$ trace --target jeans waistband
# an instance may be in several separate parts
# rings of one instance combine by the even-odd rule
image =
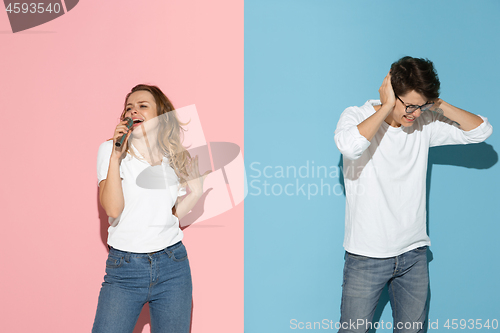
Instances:
[[[145,256],[150,255],[167,250],[170,250],[182,244],[182,241],[180,241],[163,249],[157,251],[146,253],[138,253],[134,252],[124,251],[117,249],[114,248],[108,245],[108,249],[111,251],[112,250],[115,252],[125,255],[127,254],[130,255],[139,256],[143,255]]]

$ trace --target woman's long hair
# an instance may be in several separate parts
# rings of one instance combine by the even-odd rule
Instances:
[[[188,123],[181,123],[178,119],[174,108],[172,104],[165,94],[156,86],[140,84],[132,88],[125,98],[125,106],[120,119],[123,120],[126,112],[126,107],[129,96],[136,91],[148,91],[154,96],[157,110],[157,116],[159,117],[158,146],[162,154],[168,157],[170,166],[173,168],[180,180],[180,183],[185,183],[186,167],[190,163],[191,157],[189,153],[182,145],[184,127]],[[136,156],[130,148],[129,142],[127,142],[127,152],[134,156]]]

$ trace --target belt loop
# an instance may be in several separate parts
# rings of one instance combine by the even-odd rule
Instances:
[[[128,252],[127,252],[125,256],[125,260],[128,264],[130,261],[130,254],[132,253]]]

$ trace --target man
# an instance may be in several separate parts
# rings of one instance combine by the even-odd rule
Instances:
[[[419,332],[424,330],[426,318],[428,286],[427,251],[430,241],[426,231],[426,176],[429,147],[442,145],[476,143],[484,141],[492,132],[492,127],[485,118],[455,107],[439,98],[440,81],[431,61],[423,59],[404,57],[392,65],[379,90],[380,101],[370,100],[361,107],[349,107],[342,113],[335,132],[335,143],[343,155],[346,198],[346,210],[344,247],[346,251],[341,311],[340,332],[367,332],[374,324],[372,320],[382,290],[387,284],[393,313],[394,332]]]

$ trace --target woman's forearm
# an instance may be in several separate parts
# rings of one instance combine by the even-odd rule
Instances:
[[[107,177],[100,185],[100,202],[109,217],[116,218],[120,215],[123,210],[124,206],[124,199],[122,186],[120,174],[120,160],[111,156],[110,161]]]

